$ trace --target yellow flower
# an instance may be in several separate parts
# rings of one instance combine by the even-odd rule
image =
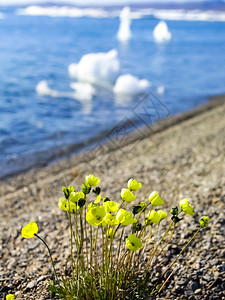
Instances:
[[[67,200],[63,197],[62,196],[59,200],[58,205],[60,209],[67,211],[74,212],[78,210],[79,208],[79,207],[76,202],[66,201]]]
[[[208,223],[210,219],[208,216],[205,216],[201,217],[201,219],[199,221],[201,227],[207,227],[208,225]]]
[[[100,203],[101,199],[101,194],[100,194],[95,198],[97,199],[93,202],[96,204]]]
[[[78,199],[83,199],[85,198],[85,194],[81,191],[77,192],[71,192],[69,198],[70,201],[75,203],[76,201],[76,203],[80,200]]]
[[[137,196],[133,195],[133,193],[128,189],[123,188],[121,191],[121,197],[124,201],[128,202],[132,202],[136,197]]]
[[[16,300],[15,296],[13,294],[10,294],[6,295],[6,300]]]
[[[136,191],[140,189],[142,186],[142,184],[137,182],[137,181],[131,178],[128,182],[127,186],[128,184],[128,189],[132,191]]]
[[[115,217],[117,216],[110,214],[112,213],[109,213],[105,216],[104,221],[104,225],[108,225],[113,226],[119,225],[119,220]]]
[[[164,202],[159,195],[157,191],[153,191],[149,196],[149,200],[152,205],[155,206],[162,206],[160,205],[164,204]]]
[[[70,186],[67,188],[63,186],[62,188],[62,192],[63,191],[66,198],[68,199],[71,193],[74,192],[75,192],[75,190],[73,186]]]
[[[155,223],[159,223],[161,219],[160,214],[154,210],[150,211],[147,217],[147,223],[150,224]]]
[[[194,211],[190,204],[189,203],[188,199],[187,198],[182,200],[179,202],[179,205],[182,211],[186,214],[190,215],[194,215]]]
[[[88,211],[93,208],[97,207],[97,204],[93,203],[92,201],[91,204],[90,202],[87,208]]]
[[[113,239],[116,234],[117,236],[116,230],[113,228],[111,228],[107,230],[106,235],[107,237],[112,239],[112,237]]]
[[[129,250],[134,251],[141,249],[142,245],[142,243],[140,239],[138,238],[133,234],[131,234],[131,236],[130,234],[126,240],[126,245]]]
[[[105,206],[106,212],[110,212],[113,213],[118,211],[120,207],[120,204],[116,202],[112,201],[107,201],[103,202],[103,204],[104,208]]]
[[[38,227],[37,224],[33,221],[31,221],[31,222],[22,228],[21,232],[21,236],[24,238],[30,238],[34,237],[35,233],[36,235],[38,231]]]
[[[133,218],[131,214],[127,211],[123,209],[120,209],[117,214],[116,217],[120,224],[125,225],[129,225],[137,222],[137,220]]]
[[[87,184],[92,187],[96,186],[100,183],[100,179],[99,178],[94,176],[95,175],[90,174],[86,176],[86,184]]]
[[[106,214],[105,209],[103,206],[98,206],[100,207],[96,207],[92,208],[87,212],[86,217],[87,222],[91,225],[96,226],[100,225],[103,221],[104,218]]]
[[[160,217],[160,221],[167,218],[167,213],[161,210],[157,211],[157,212]]]

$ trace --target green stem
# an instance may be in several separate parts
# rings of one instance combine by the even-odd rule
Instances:
[[[35,234],[34,235],[42,241],[46,247],[48,251],[51,261],[51,262],[53,269],[55,278],[58,283],[59,283],[57,275],[55,268],[54,262],[52,257],[51,252],[47,244],[39,235]]]
[[[160,240],[158,244],[155,249],[153,247],[153,251],[149,258],[148,263],[147,261],[147,265],[148,267],[151,263],[153,259],[158,248],[167,235],[173,224],[173,222],[172,220],[169,226],[163,236]]]
[[[194,234],[192,237],[182,249],[181,251],[173,263],[170,264],[166,269],[161,276],[162,278],[166,272],[175,264],[181,255],[191,242],[195,237],[200,230],[202,228],[200,227]]]

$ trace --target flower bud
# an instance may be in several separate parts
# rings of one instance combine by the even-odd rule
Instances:
[[[86,200],[82,198],[78,200],[78,205],[80,208],[84,206],[86,202]]]
[[[132,209],[132,213],[135,215],[141,212],[142,211],[142,207],[139,205],[137,206],[133,206]]]
[[[62,189],[64,193],[66,199],[68,199],[71,193],[74,192],[75,192],[75,190],[73,186],[70,186],[67,188],[63,186]]]
[[[100,193],[101,192],[101,188],[99,187],[97,187],[93,189],[93,192],[98,196]]]
[[[173,215],[171,218],[171,219],[175,224],[179,222],[180,221],[182,220],[177,216]]]
[[[142,213],[143,212],[146,210],[147,206],[147,204],[145,202],[141,202],[140,205],[142,209]]]
[[[177,206],[175,207],[173,207],[170,212],[172,212],[170,213],[174,216],[177,215],[179,210]]]
[[[82,191],[85,195],[90,193],[91,188],[92,187],[87,184],[82,184]]]
[[[208,216],[205,216],[201,217],[201,219],[199,221],[201,227],[207,227],[208,225],[208,223],[210,219]]]
[[[162,206],[160,205],[164,204],[164,202],[159,195],[157,191],[153,191],[149,196],[149,200],[152,205],[155,206]]]
[[[135,223],[132,225],[133,232],[135,233],[141,231],[143,227],[141,223],[139,222]]]
[[[103,203],[106,202],[111,200],[107,197],[106,197],[104,198],[103,199]]]

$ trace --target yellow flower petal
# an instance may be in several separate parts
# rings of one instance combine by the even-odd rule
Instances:
[[[85,198],[85,194],[81,191],[77,192],[71,192],[69,198],[70,201],[73,202],[77,202],[80,200],[78,199],[83,199]]]
[[[123,209],[120,209],[117,214],[116,217],[120,224],[125,225],[129,225],[137,222],[137,220],[133,218],[131,214],[127,211]]]
[[[131,178],[128,182],[127,186],[128,184],[128,189],[132,191],[134,191],[139,190],[142,186],[142,184],[137,182],[137,181]]]
[[[96,186],[100,183],[100,179],[99,178],[94,176],[95,175],[90,174],[86,176],[86,184],[87,184],[92,187]]]
[[[119,225],[119,222],[115,215],[113,215],[110,213],[109,213],[105,216],[104,220],[104,224],[108,225],[113,226]]]
[[[95,198],[97,199],[93,202],[96,204],[100,203],[101,199],[101,194],[100,194]]]
[[[182,199],[179,203],[179,205],[181,209],[185,214],[194,215],[194,211],[190,204],[189,203],[188,199],[186,198],[187,199]]]
[[[30,238],[34,237],[34,235],[38,232],[38,228],[37,224],[33,221],[31,221],[31,222],[22,228],[21,232],[21,236],[24,238]]]
[[[15,296],[13,294],[10,294],[6,295],[6,300],[16,300]]]
[[[159,223],[161,219],[160,216],[160,214],[154,210],[150,211],[147,217],[148,224],[157,223]]]
[[[86,217],[87,222],[91,225],[96,226],[100,225],[103,221],[104,218],[106,214],[105,209],[103,206],[98,206],[100,207],[96,207],[92,208],[87,212]]]
[[[129,250],[134,251],[141,249],[142,245],[142,243],[140,239],[138,238],[133,234],[131,234],[131,236],[130,234],[126,240],[126,245]]]
[[[157,191],[153,191],[149,196],[149,200],[152,205],[155,206],[162,206],[160,205],[164,204],[164,202],[159,195]]]
[[[110,212],[113,213],[118,211],[120,207],[120,204],[116,202],[112,201],[107,201],[103,202],[103,204],[104,208],[105,206],[106,212]]]
[[[128,189],[123,188],[121,191],[121,197],[124,201],[128,202],[132,202],[136,197],[137,196],[133,195],[133,193]]]

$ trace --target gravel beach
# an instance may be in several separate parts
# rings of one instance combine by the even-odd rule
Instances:
[[[169,282],[157,299],[207,299],[218,300],[225,299],[225,145],[225,96],[217,96],[206,104],[182,115],[168,118],[150,127],[140,128],[135,132],[120,138],[109,139],[104,143],[100,143],[90,150],[56,162],[44,168],[34,169],[24,174],[2,181],[0,187],[0,299],[4,299],[5,295],[9,293],[15,294],[17,299],[33,299],[37,300],[50,299],[46,284],[51,276],[51,268],[49,258],[43,245],[37,239],[25,240],[21,238],[20,233],[22,226],[32,220],[38,223],[40,236],[47,241],[53,254],[53,258],[56,262],[56,268],[61,268],[61,264],[69,255],[69,235],[67,217],[58,207],[58,199],[62,194],[61,189],[62,185],[74,185],[78,190],[84,180],[86,174],[92,173],[101,179],[102,194],[115,201],[120,199],[120,189],[125,187],[128,178],[134,178],[143,184],[142,188],[137,194],[137,202],[146,201],[150,192],[157,190],[165,202],[164,208],[167,212],[183,198],[188,198],[195,209],[195,216],[185,216],[178,225],[171,245],[167,250],[167,260],[174,259],[198,226],[198,220],[203,215],[207,215],[211,218],[208,228],[203,229],[174,266],[174,274]]]

